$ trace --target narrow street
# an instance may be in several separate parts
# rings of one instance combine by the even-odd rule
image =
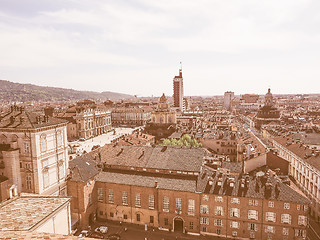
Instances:
[[[200,236],[187,234],[179,232],[170,232],[157,229],[148,228],[146,232],[144,226],[139,226],[131,224],[124,224],[124,223],[120,225],[118,222],[113,222],[109,221],[107,222],[98,222],[92,226],[92,229],[95,229],[95,227],[103,225],[108,227],[108,232],[106,235],[106,237],[113,234],[119,234],[122,240],[194,240],[198,239],[203,240],[208,240],[225,239],[224,237],[210,236]],[[124,229],[127,228],[127,231]]]

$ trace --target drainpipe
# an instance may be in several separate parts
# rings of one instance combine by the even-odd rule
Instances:
[[[133,220],[132,211],[132,205],[133,207],[132,202],[132,187],[130,184],[130,203],[131,217],[131,224]]]
[[[158,218],[158,229],[160,225],[159,216],[160,218],[159,205],[159,198],[158,200],[159,196],[159,192],[158,185],[155,186],[156,189],[155,194],[156,192],[154,199],[156,202],[156,207]]]
[[[57,175],[58,179],[57,179],[59,195],[59,197],[61,193],[60,180],[59,164],[59,158],[58,147],[57,132],[57,127],[55,127],[55,134],[56,150],[56,157],[57,161],[56,159],[57,167]]]
[[[32,140],[31,131],[29,131],[30,143],[30,151],[31,163],[33,179],[33,193],[35,193],[35,182],[36,184],[35,178],[35,174],[33,162],[33,153],[32,144]],[[39,188],[39,181],[37,181],[38,185]]]
[[[227,200],[226,213],[226,239],[228,235],[227,233],[228,227],[228,217],[229,211],[228,206],[229,196],[227,196]]]

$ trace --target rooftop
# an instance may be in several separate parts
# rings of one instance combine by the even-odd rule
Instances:
[[[85,182],[93,177],[99,173],[99,169],[96,162],[91,154],[86,154],[76,158],[69,162],[69,168],[71,171],[72,177],[72,181],[78,181]]]
[[[87,238],[89,237],[84,238],[80,238],[76,236],[70,236],[52,233],[43,233],[31,231],[6,231],[1,233],[0,239],[13,239],[17,240],[36,239],[41,239],[60,240],[68,239],[72,240],[81,239],[92,240],[96,238]]]
[[[108,172],[102,172],[96,177],[96,181],[112,183],[119,184],[136,186],[151,187],[155,187],[157,181],[157,188],[161,189],[181,191],[188,192],[196,192],[196,181],[194,180],[177,179],[173,178],[156,177],[137,175],[131,174],[127,174]]]
[[[148,146],[120,146],[112,144],[108,144],[98,149],[83,156],[84,159],[88,158],[101,160],[104,163],[108,165],[113,165],[131,167],[138,167],[154,169],[159,169],[194,172],[199,172],[203,162],[203,158],[209,154],[207,150],[203,148],[172,147],[170,146],[154,146],[156,147]]]
[[[274,140],[302,159],[307,163],[316,168],[316,169],[320,169],[320,156],[319,152],[313,151],[315,150],[310,149],[297,141],[291,140],[293,139],[289,136],[278,136],[274,137]]]
[[[249,174],[229,175],[218,170],[214,170],[207,167],[204,167],[198,178],[197,185],[197,192],[201,192],[219,195],[235,196],[242,197],[266,199],[305,204],[310,204],[310,201],[303,195],[297,192],[287,184],[271,170],[267,168],[264,170],[258,171],[256,170]],[[283,180],[287,180],[286,176]]]
[[[33,227],[51,214],[59,208],[71,200],[71,198],[67,197],[47,196],[25,195],[3,202],[0,206],[0,231],[21,231],[32,230]]]
[[[0,116],[0,128],[4,128],[25,129],[35,129],[54,125],[63,124],[67,124],[67,121],[65,120],[60,119],[31,112],[25,111],[24,108],[16,106],[11,106],[11,110],[8,112]]]

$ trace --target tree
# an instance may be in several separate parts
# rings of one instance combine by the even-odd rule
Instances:
[[[162,144],[162,145],[169,146],[178,146],[195,147],[202,147],[202,144],[197,142],[197,140],[196,139],[192,139],[188,134],[184,134],[181,138],[177,140],[178,139],[165,139]]]

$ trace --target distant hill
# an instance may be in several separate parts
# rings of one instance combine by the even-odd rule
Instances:
[[[99,99],[104,100],[110,99],[112,100],[129,99],[134,97],[132,95],[124,94],[113,92],[105,91],[105,92],[81,91],[70,89],[52,87],[36,86],[38,85],[16,83],[5,80],[0,80],[0,101],[15,101],[19,102],[34,101],[61,101],[70,100],[93,99],[95,100]]]

